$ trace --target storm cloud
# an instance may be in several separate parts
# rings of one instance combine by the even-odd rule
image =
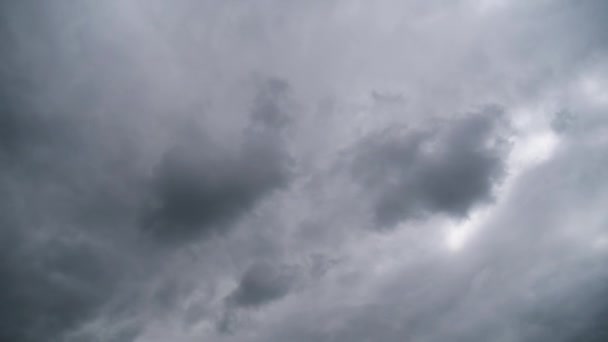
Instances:
[[[44,1],[0,2],[0,340],[17,342],[304,341],[558,341],[608,341],[608,228],[606,171],[608,163],[608,7],[606,1],[393,0],[279,1],[152,0]]]
[[[474,205],[491,199],[493,186],[505,174],[504,163],[507,147],[505,138],[495,134],[497,123],[500,119],[500,109],[490,108],[484,111],[459,119],[454,123],[445,123],[439,127],[425,131],[404,132],[392,134],[388,131],[381,134],[362,148],[356,162],[354,173],[371,192],[378,193],[374,208],[374,216],[379,226],[391,225],[402,219],[422,218],[428,214],[441,213],[461,217],[465,216]]]
[[[197,233],[220,231],[228,224],[252,208],[257,201],[274,190],[287,184],[289,176],[289,159],[282,145],[281,129],[287,117],[278,103],[286,90],[287,85],[280,81],[272,79],[263,84],[253,106],[250,124],[247,128],[242,142],[236,151],[226,151],[209,139],[205,139],[205,132],[197,130],[196,123],[184,127],[177,138],[176,146],[171,147],[163,156],[153,181],[154,192],[151,206],[143,216],[143,229],[151,231],[163,239],[188,239]]]

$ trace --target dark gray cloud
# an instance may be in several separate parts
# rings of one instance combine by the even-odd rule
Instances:
[[[504,161],[507,156],[503,138],[497,130],[501,120],[500,109],[490,108],[478,113],[473,114],[430,130],[406,132],[397,137],[385,133],[373,137],[362,150],[355,163],[354,175],[361,180],[366,189],[376,196],[374,207],[374,218],[380,226],[390,226],[401,220],[422,218],[433,213],[441,213],[463,218],[472,207],[492,198],[492,188],[504,174]]]
[[[262,85],[252,111],[252,121],[246,130],[244,139],[237,151],[224,150],[210,139],[205,139],[205,133],[197,129],[194,123],[181,131],[177,145],[166,152],[157,170],[153,184],[154,197],[150,208],[144,215],[142,224],[144,229],[158,235],[159,239],[180,240],[188,239],[207,232],[220,232],[255,205],[260,200],[273,191],[286,185],[289,178],[289,159],[282,145],[281,127],[285,124],[288,116],[279,102],[284,99],[288,85],[283,81],[272,79]]]
[[[216,154],[202,151],[214,148],[204,144],[196,144],[186,147],[177,147],[168,152],[161,163],[154,186],[158,203],[149,215],[143,219],[143,228],[158,234],[160,238],[175,239],[188,239],[199,233],[220,229],[252,208],[255,202],[270,192],[284,185],[287,177],[282,155],[264,147],[264,142],[248,142],[238,156],[234,157],[221,153],[214,155],[203,155],[202,154]]]
[[[241,310],[254,309],[260,309],[288,295],[295,284],[297,273],[295,268],[266,261],[261,261],[253,264],[248,267],[239,280],[238,286],[225,298],[225,307],[223,315],[217,322],[217,331],[223,334],[235,334],[239,329],[242,314]]]
[[[117,201],[112,186],[101,192],[102,182],[89,168],[95,166],[110,171],[104,164],[107,157],[101,147],[82,137],[94,131],[84,127],[86,106],[66,105],[61,95],[63,81],[71,77],[73,71],[67,72],[62,79],[55,79],[50,75],[60,68],[61,52],[52,42],[58,43],[59,37],[42,9],[29,3],[11,4],[4,2],[0,6],[0,33],[2,44],[0,76],[0,191],[3,195],[0,201],[0,300],[3,304],[0,310],[0,341],[62,341],[64,333],[92,319],[119,287],[126,261],[120,259],[119,254],[105,244],[104,232],[94,232],[102,223],[90,221],[89,212],[101,217],[114,213],[112,202],[119,206],[124,200]],[[25,16],[30,16],[30,25],[25,26],[19,21]],[[106,194],[110,202],[103,199]]]
[[[193,225],[201,225],[204,232],[212,226],[235,222],[261,198],[287,183],[287,154],[281,145],[282,129],[286,122],[287,83],[274,79],[257,82],[259,96],[246,105],[252,113],[235,151],[209,144],[195,132],[178,137],[176,144],[160,143],[155,147],[145,145],[142,135],[160,138],[162,130],[155,128],[161,112],[180,112],[195,126],[202,126],[198,102],[185,107],[175,97],[169,102],[153,101],[141,67],[131,63],[139,57],[120,40],[105,36],[118,28],[103,22],[103,12],[112,9],[81,4],[74,6],[64,1],[51,6],[29,3],[11,4],[3,2],[0,26],[3,48],[0,56],[0,191],[3,195],[0,201],[0,302],[0,341],[134,340],[139,330],[138,311],[146,307],[143,303],[156,302],[156,294],[143,290],[145,282],[162,282],[163,263],[173,250],[154,251],[140,235],[140,215],[152,192],[161,205],[153,212],[155,224],[166,231],[154,231],[164,239],[181,241],[198,236]],[[108,321],[117,327],[104,331],[88,330],[87,324],[107,316],[122,318]],[[168,304],[151,306],[153,311],[171,307],[176,299],[171,297]],[[158,171],[150,185],[148,171],[152,167]],[[66,18],[71,13],[86,20]]]
[[[2,247],[0,266],[0,299],[3,305],[0,315],[0,339],[8,341],[59,341],[64,332],[75,327],[93,317],[98,309],[117,288],[122,271],[117,260],[109,253],[98,246],[71,237],[56,237],[46,241],[32,241],[24,238],[18,227],[11,227],[3,224]],[[14,228],[17,232],[11,233]]]
[[[287,295],[294,280],[294,274],[289,269],[265,262],[261,262],[253,265],[244,273],[238,286],[228,299],[228,302],[238,307],[258,307],[279,299]]]

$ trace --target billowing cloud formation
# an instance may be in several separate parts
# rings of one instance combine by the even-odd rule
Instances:
[[[158,234],[160,239],[192,238],[194,233],[220,229],[250,209],[262,197],[273,190],[286,184],[288,177],[288,159],[282,145],[280,130],[287,117],[281,110],[279,102],[287,87],[286,83],[272,79],[263,86],[252,111],[252,122],[246,131],[242,144],[236,152],[224,150],[214,145],[213,141],[204,139],[204,133],[191,126],[187,127],[178,138],[177,145],[166,152],[158,168],[154,181],[155,203],[143,219],[143,228]]]
[[[290,1],[136,0],[23,2],[0,2],[0,340],[20,342],[301,341],[603,341],[607,339],[608,190],[605,172],[608,161],[607,1],[386,0]]]
[[[379,226],[391,225],[402,219],[420,218],[433,213],[442,213],[462,217],[477,203],[491,199],[493,185],[504,173],[505,146],[501,146],[501,137],[496,135],[496,123],[500,118],[500,110],[491,108],[481,113],[469,116],[434,130],[407,132],[403,136],[393,137],[385,133],[363,148],[355,166],[355,173],[370,190],[378,194],[374,208],[375,218]]]

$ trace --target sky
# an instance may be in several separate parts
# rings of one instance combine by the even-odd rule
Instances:
[[[608,2],[603,0],[110,0],[0,1],[0,341],[27,342],[195,342],[292,342],[608,341]]]

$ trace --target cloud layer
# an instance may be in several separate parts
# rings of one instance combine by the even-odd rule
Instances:
[[[485,0],[431,1],[212,1],[58,1],[43,3],[28,1],[0,3],[0,269],[0,341],[58,341],[422,341],[607,341],[608,267],[607,201],[608,123],[607,5],[605,1],[505,1]]]

